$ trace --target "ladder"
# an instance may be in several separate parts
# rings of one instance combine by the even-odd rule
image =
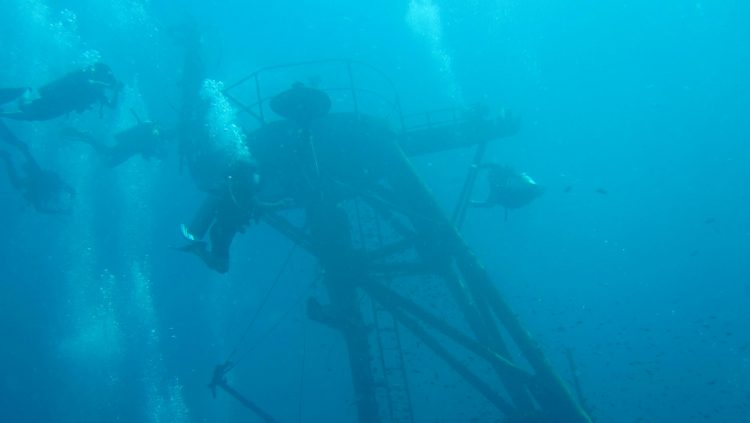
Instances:
[[[382,420],[392,423],[413,423],[414,419],[411,402],[411,396],[400,337],[398,324],[390,313],[384,309],[375,301],[371,300],[376,342],[380,364],[380,374],[382,378],[382,383],[378,384],[377,389],[379,396],[383,399],[379,401]]]

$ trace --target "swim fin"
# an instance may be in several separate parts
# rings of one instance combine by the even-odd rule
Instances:
[[[8,103],[20,97],[27,92],[29,88],[24,87],[22,88],[0,88],[0,105]]]
[[[189,241],[193,242],[197,241],[196,240],[195,236],[191,233],[190,232],[185,224],[181,224],[180,227],[181,233],[184,238]]]

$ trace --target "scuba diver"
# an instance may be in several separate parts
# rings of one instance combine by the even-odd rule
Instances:
[[[4,162],[9,180],[12,186],[21,192],[23,197],[40,213],[55,214],[66,214],[70,212],[75,194],[75,190],[61,179],[57,173],[42,169],[30,153],[28,147],[19,140],[4,124],[0,121],[0,139],[17,148],[26,160],[23,169],[23,175],[19,173],[14,164],[8,151],[0,150],[0,158]]]
[[[0,117],[18,120],[35,121],[50,120],[74,112],[81,113],[90,109],[96,104],[100,105],[100,117],[105,106],[112,108],[116,106],[119,91],[122,87],[122,83],[117,80],[108,66],[102,63],[96,63],[88,67],[71,72],[58,79],[47,84],[38,89],[38,97],[28,101],[22,101],[18,106],[18,111],[0,113]],[[27,90],[18,88],[2,89],[6,97],[14,96],[19,97]],[[111,97],[107,96],[111,92]]]
[[[138,123],[134,126],[114,134],[115,145],[108,145],[94,138],[91,134],[71,128],[63,128],[63,135],[83,142],[91,146],[107,167],[113,168],[125,162],[135,155],[140,155],[147,160],[154,158],[161,160],[165,159],[167,155],[167,137],[162,129],[155,122],[147,121],[142,122],[138,118]]]
[[[530,203],[544,192],[544,188],[537,184],[530,176],[523,172],[519,173],[514,170],[509,166],[491,163],[480,166],[480,170],[487,170],[487,179],[489,183],[489,192],[487,198],[483,201],[472,201],[470,204],[475,207],[488,207],[501,206],[505,208],[506,216],[506,220],[508,210],[522,207]]]
[[[202,260],[211,269],[221,273],[226,273],[229,269],[229,254],[232,241],[237,233],[243,233],[252,219],[259,219],[263,212],[287,206],[288,201],[281,201],[274,203],[265,203],[258,200],[257,195],[260,181],[255,163],[251,160],[237,160],[221,187],[209,193],[206,199],[189,225],[181,225],[182,235],[189,243],[177,250],[194,254]],[[202,241],[207,232],[209,236],[209,242]]]

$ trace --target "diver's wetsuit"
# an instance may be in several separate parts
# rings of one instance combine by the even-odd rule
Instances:
[[[207,231],[209,236],[210,248],[201,242],[196,244],[189,250],[197,255],[212,269],[220,273],[226,273],[229,269],[229,257],[231,245],[236,234],[244,231],[245,227],[254,215],[254,210],[242,208],[234,202],[231,195],[216,196],[209,194],[209,197],[205,200],[198,213],[190,225],[190,233],[198,240],[204,237]]]
[[[125,162],[135,155],[140,155],[145,159],[155,158],[162,159],[167,156],[166,144],[158,126],[152,122],[143,122],[124,130],[114,135],[115,144],[111,146],[93,138],[90,134],[67,128],[63,131],[63,135],[79,140],[91,146],[97,155],[101,157],[106,166],[113,168]]]
[[[68,185],[54,172],[42,169],[33,161],[27,161],[25,165],[26,175],[22,177],[15,168],[7,151],[0,151],[0,157],[5,163],[6,171],[12,186],[21,192],[23,196],[38,212],[52,214],[65,214],[70,212],[70,201],[75,194],[74,190]]]
[[[256,198],[258,187],[258,179],[254,162],[249,161],[240,161],[234,165],[231,174],[219,188],[210,192],[187,229],[185,235],[194,242],[181,249],[195,254],[199,257],[212,269],[220,273],[226,273],[229,269],[229,255],[231,245],[236,234],[243,232],[252,218],[257,217],[262,208],[271,206],[259,203]],[[202,240],[208,232],[209,246]]]
[[[71,72],[60,78],[38,89],[39,97],[29,102],[20,104],[17,112],[1,113],[0,117],[18,120],[35,121],[49,120],[75,111],[81,113],[91,108],[94,104],[99,103],[103,109],[104,105],[112,107],[116,104],[120,83],[114,78],[109,67],[100,62],[89,67]],[[107,89],[114,92],[112,100],[107,98]]]
[[[502,206],[508,209],[518,208],[527,205],[542,193],[543,189],[532,180],[529,176],[524,173],[519,173],[507,166],[496,164],[485,164],[481,168],[488,170],[487,179],[489,183],[489,192],[485,201],[472,201],[471,204],[476,207],[487,207]]]
[[[33,161],[28,146],[14,135],[12,131],[0,120],[0,141],[1,141],[14,147],[25,156],[27,160]]]
[[[70,202],[75,195],[74,189],[67,184],[54,172],[42,169],[30,153],[28,146],[17,138],[4,123],[0,122],[0,140],[18,149],[20,153],[24,156],[26,161],[24,167],[25,173],[22,177],[16,169],[7,151],[0,150],[0,157],[4,161],[8,177],[11,185],[22,193],[23,197],[39,212],[53,214],[64,214],[70,211]]]

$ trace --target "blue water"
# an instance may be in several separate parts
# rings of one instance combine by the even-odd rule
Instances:
[[[750,288],[750,52],[750,3],[733,0],[714,2],[679,1],[577,2],[486,0],[321,1],[225,2],[142,0],[4,0],[0,5],[0,87],[37,86],[100,59],[126,84],[117,110],[93,111],[43,122],[7,122],[45,168],[54,169],[77,190],[73,213],[59,217],[36,213],[4,178],[0,178],[2,236],[0,240],[0,422],[176,422],[253,421],[248,412],[224,394],[213,400],[206,386],[213,367],[228,357],[290,252],[291,244],[266,225],[253,225],[233,243],[230,273],[218,276],[195,258],[171,250],[180,243],[179,224],[189,220],[203,197],[189,176],[180,170],[174,147],[165,161],[133,159],[114,169],[104,168],[87,146],[61,139],[60,128],[74,126],[104,137],[134,124],[130,110],[172,128],[178,121],[183,51],[175,46],[173,29],[188,22],[201,29],[209,78],[230,83],[263,66],[324,58],[350,58],[370,63],[391,77],[406,112],[485,102],[494,114],[507,107],[523,119],[519,135],[490,145],[486,159],[513,165],[547,188],[543,197],[505,217],[500,209],[470,209],[462,231],[515,311],[541,345],[564,380],[572,380],[564,350],[572,349],[586,400],[599,422],[750,422],[750,330],[746,321]],[[248,356],[229,376],[230,383],[283,422],[355,421],[356,403],[349,378],[346,352],[336,333],[304,317],[305,296],[322,294],[316,261],[297,249],[242,348]],[[407,340],[416,422],[500,421],[501,415],[416,341]],[[453,209],[474,151],[459,150],[416,158],[414,164],[446,211]]]

